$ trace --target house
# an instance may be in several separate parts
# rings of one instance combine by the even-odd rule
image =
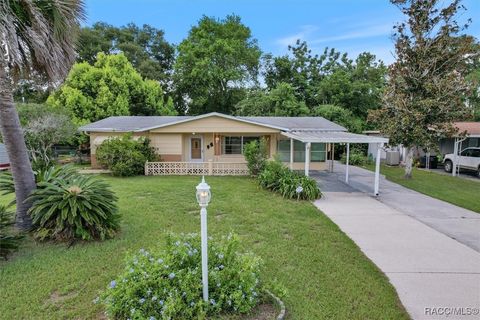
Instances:
[[[5,145],[2,143],[0,143],[0,170],[4,170],[10,166],[9,158],[7,153]]]
[[[320,117],[250,117],[232,116],[214,112],[197,116],[122,116],[110,117],[84,126],[79,129],[90,136],[90,143],[92,167],[98,167],[96,159],[96,149],[106,139],[130,132],[135,137],[148,137],[161,160],[157,162],[146,164],[146,174],[248,174],[246,163],[243,154],[243,148],[248,142],[262,138],[266,139],[268,146],[268,155],[272,157],[276,156],[293,170],[303,170],[307,176],[310,170],[324,170],[328,168],[327,164],[332,158],[335,143],[386,143],[389,139],[349,133],[344,127]]]

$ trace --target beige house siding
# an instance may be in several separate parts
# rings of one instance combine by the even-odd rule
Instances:
[[[183,147],[183,138],[182,134],[175,134],[161,133],[163,134],[155,133],[147,134],[151,141],[151,146],[155,148],[157,154],[159,154],[162,161],[182,161]]]
[[[211,117],[175,124],[151,130],[150,132],[186,133],[209,133],[216,132],[214,133],[225,132],[250,133],[274,133],[279,132],[279,130],[235,120],[223,118],[218,116],[211,116]]]

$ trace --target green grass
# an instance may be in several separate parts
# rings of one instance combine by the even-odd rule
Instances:
[[[404,179],[404,168],[381,165],[381,174],[385,175],[387,179],[408,188],[438,199],[442,200],[467,209],[480,213],[480,203],[479,199],[480,191],[480,182],[450,176],[418,169],[414,167],[411,179]],[[367,165],[364,167],[374,172],[374,165]]]
[[[265,267],[262,275],[266,282],[273,282],[285,288],[287,293],[284,299],[288,312],[288,319],[409,319],[395,292],[386,277],[361,252],[351,240],[332,222],[309,202],[298,202],[284,199],[270,192],[262,190],[251,179],[236,177],[208,177],[207,181],[211,185],[213,195],[208,218],[209,234],[215,236],[223,235],[233,230],[241,237],[244,249],[255,253],[263,258]],[[199,210],[194,194],[199,177],[149,177],[119,178],[105,177],[112,185],[120,199],[119,205],[123,216],[122,231],[115,239],[100,243],[79,244],[69,248],[62,245],[36,244],[29,240],[23,249],[8,262],[0,264],[0,314],[2,319],[88,319],[101,317],[103,312],[102,305],[95,305],[91,302],[123,268],[126,253],[143,248],[161,248],[167,231],[180,232],[199,232]]]

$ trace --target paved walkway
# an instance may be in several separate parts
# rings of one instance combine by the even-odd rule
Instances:
[[[385,180],[381,179],[380,190],[381,194],[378,199],[371,196],[373,181],[373,173],[356,168],[352,168],[350,179],[351,184],[347,185],[340,180],[345,178],[341,175],[343,166],[336,164],[336,173],[332,174],[320,173],[316,175],[325,196],[314,204],[333,220],[388,277],[397,291],[402,302],[413,319],[480,319],[478,312],[480,307],[480,253],[472,248],[453,239],[445,233],[435,229],[420,219],[428,215],[433,216],[438,211],[436,205],[429,214],[424,213],[418,217],[408,214],[409,209],[401,210],[397,208],[401,203],[390,199],[397,185],[388,186]],[[417,207],[424,211],[423,198],[430,198],[421,194],[408,195],[402,201],[410,201],[419,203]],[[371,178],[372,183],[367,187],[365,178]],[[408,208],[415,207],[415,203],[404,204]],[[444,215],[442,209],[439,214]]]

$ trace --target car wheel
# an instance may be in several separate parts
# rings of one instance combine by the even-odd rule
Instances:
[[[446,160],[444,164],[444,170],[447,172],[451,173],[452,171],[453,165],[452,161],[448,160]]]

